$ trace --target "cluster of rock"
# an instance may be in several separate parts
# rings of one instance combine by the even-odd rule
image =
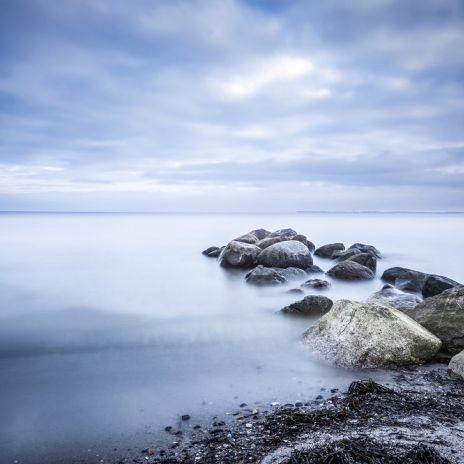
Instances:
[[[384,270],[381,279],[388,283],[363,302],[340,300],[335,302],[322,295],[310,295],[280,310],[285,314],[301,316],[321,317],[303,336],[303,343],[314,352],[326,359],[343,366],[352,367],[371,367],[414,364],[432,360],[442,348],[455,355],[449,366],[449,374],[464,378],[464,286],[446,277],[399,267]],[[313,243],[305,236],[291,229],[282,229],[274,232],[258,229],[238,237],[222,247],[210,247],[203,252],[206,256],[217,258],[221,266],[251,270],[245,275],[246,282],[255,285],[276,285],[285,284],[293,280],[304,280],[310,274],[319,274],[325,272],[313,263],[313,255],[336,262],[325,274],[334,279],[352,281],[369,280],[375,277],[377,262],[382,256],[379,250],[371,245],[356,243],[346,249],[343,243],[326,244],[316,249]],[[311,278],[303,282],[298,289],[291,289],[291,293],[303,293],[302,289],[326,290],[331,284],[325,279]]]

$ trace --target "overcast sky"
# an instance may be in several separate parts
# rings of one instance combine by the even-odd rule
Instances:
[[[326,210],[464,210],[464,2],[460,0],[323,0],[319,1],[211,0],[0,0],[0,210],[263,211]]]

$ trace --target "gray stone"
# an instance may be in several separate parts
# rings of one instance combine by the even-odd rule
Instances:
[[[439,350],[441,345],[440,340],[405,314],[390,307],[375,304],[363,303],[347,300],[340,300],[335,303],[330,311],[313,325],[303,336],[303,343],[318,355],[334,363],[347,367],[371,368],[392,365],[413,365],[433,359]]]
[[[219,261],[222,266],[229,267],[249,268],[255,266],[258,256],[262,250],[255,245],[235,241],[231,241],[224,249],[219,256]]]
[[[336,259],[339,261],[343,261],[348,259],[358,254],[361,254],[361,251],[356,249],[353,249],[349,250],[341,250],[333,252],[331,259]]]
[[[301,287],[311,288],[320,289],[325,289],[330,287],[331,285],[328,281],[321,279],[310,279],[300,285],[302,286]]]
[[[444,348],[452,353],[456,353],[464,349],[464,286],[456,286],[441,293],[435,296],[427,298],[422,302],[410,310],[405,313],[411,317],[430,331],[442,340]]]
[[[207,256],[213,258],[218,258],[220,255],[222,251],[225,247],[226,246],[222,246],[224,247],[218,248],[210,252]]]
[[[294,238],[294,237],[299,234],[294,230],[290,228],[286,228],[288,229],[280,229],[269,234],[269,237],[272,238],[276,237],[280,238],[284,240],[290,240]]]
[[[242,242],[244,243],[255,244],[266,237],[270,234],[270,232],[264,229],[255,229],[233,240],[236,241]]]
[[[431,297],[437,295],[450,288],[460,285],[462,285],[453,280],[443,276],[437,275],[429,275],[426,279],[422,287],[422,294],[424,298]]]
[[[203,251],[202,252],[203,255],[208,256],[209,256],[211,252],[217,251],[221,249],[220,248],[216,246],[213,246],[209,247]]]
[[[331,277],[342,280],[356,281],[363,280],[369,280],[374,278],[374,273],[368,268],[360,264],[350,260],[346,260],[338,263],[330,269],[327,273]]]
[[[314,265],[312,265],[305,269],[305,272],[309,274],[312,273],[324,273],[324,272],[319,266],[312,264]]]
[[[454,356],[451,360],[448,367],[448,372],[450,376],[458,378],[462,380],[464,380],[464,350]]]
[[[373,272],[375,273],[376,271],[377,262],[376,257],[369,253],[359,253],[349,258],[349,260],[355,262],[364,266],[368,268]]]
[[[329,311],[333,304],[332,300],[324,296],[316,295],[309,295],[305,297],[305,298],[286,307],[281,310],[283,313],[301,316],[317,316],[325,314]]]
[[[317,256],[324,258],[332,258],[333,253],[337,251],[341,251],[345,250],[345,247],[343,243],[334,243],[330,244],[327,244],[320,247],[315,250],[314,254]]]
[[[422,288],[423,284],[428,276],[429,275],[422,272],[413,270],[407,268],[399,267],[393,267],[384,271],[381,277],[381,279],[389,283],[394,284],[398,279],[406,281],[409,281],[411,286]]]
[[[367,298],[365,302],[371,303],[375,303],[390,306],[401,311],[406,311],[413,308],[422,301],[420,298],[415,295],[398,291],[394,287],[389,284],[385,284],[380,291],[374,293]]]
[[[269,286],[285,284],[292,280],[301,279],[305,277],[306,273],[301,269],[292,267],[284,269],[280,268],[270,268],[259,265],[249,272],[245,277],[247,283],[260,286]]]
[[[292,240],[294,240],[299,241],[305,245],[306,245],[310,252],[314,252],[315,248],[315,246],[311,241],[307,239],[307,237],[301,234],[296,234],[298,235],[294,236]]]
[[[412,280],[397,278],[394,282],[394,286],[398,289],[404,291],[413,292],[417,292],[415,293],[421,292],[421,285],[419,281],[417,280]]]
[[[313,264],[311,255],[309,249],[301,242],[293,240],[287,240],[270,246],[261,251],[258,257],[258,263],[268,267],[277,267],[281,268],[296,267],[304,269]]]
[[[382,258],[381,252],[375,247],[374,246],[360,243],[356,243],[352,245],[347,249],[357,249],[363,253],[367,253],[371,254],[375,257],[380,259],[381,258]]]

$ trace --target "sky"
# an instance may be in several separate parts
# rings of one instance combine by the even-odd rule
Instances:
[[[315,1],[269,0],[0,0],[0,210],[41,211],[175,211],[420,210],[441,211],[464,210],[464,0],[327,0]]]

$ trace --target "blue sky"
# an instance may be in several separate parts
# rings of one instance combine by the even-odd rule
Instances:
[[[460,0],[328,0],[322,1],[169,0],[0,0],[0,210],[260,211],[329,210],[464,210],[464,2]]]

